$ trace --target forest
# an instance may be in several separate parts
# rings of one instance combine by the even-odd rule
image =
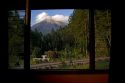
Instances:
[[[36,29],[35,31],[31,31],[31,58],[37,57],[41,57],[41,55],[48,54],[46,55],[53,56],[56,51],[56,57],[51,59],[53,62],[58,61],[74,60],[78,60],[83,58],[87,59],[89,58],[88,51],[88,37],[89,33],[88,29],[89,19],[89,10],[85,9],[74,9],[73,13],[70,15],[69,19],[69,23],[68,25],[57,30],[52,30],[51,33],[49,33],[45,35],[40,32]],[[95,10],[94,14],[95,26],[95,53],[96,57],[108,57],[110,56],[111,40],[111,11],[109,10]],[[31,64],[35,64],[32,62],[31,60]],[[56,58],[57,56],[57,60]]]
[[[11,10],[9,11],[8,12],[8,52],[9,56],[8,57],[9,61],[7,62],[9,62],[8,66],[9,64],[9,68],[12,68],[16,66],[19,66],[21,64],[22,66],[24,62],[23,58],[24,60],[24,28],[25,26],[23,13],[25,15],[24,13],[26,12],[22,10],[18,11],[20,10]],[[22,13],[22,17],[20,14],[18,13]]]
[[[33,31],[32,29],[31,31],[30,40],[30,64],[39,64],[32,61],[33,58],[39,58],[43,55],[49,55],[50,61],[51,62],[56,62],[60,61],[63,62],[69,60],[74,60],[89,59],[88,50],[88,42],[89,42],[88,38],[89,32],[88,28],[89,24],[89,10],[87,9],[74,9],[73,13],[70,16],[68,21],[69,21],[68,25],[64,26],[66,27],[61,27],[60,29],[56,30],[52,29],[51,33],[49,33],[45,35],[41,32],[40,33],[37,29]],[[111,41],[111,12],[112,11],[104,9],[106,10],[96,10],[94,11],[95,37],[95,56],[98,57],[110,57]],[[11,11],[7,14],[9,14],[8,18],[9,34],[9,49],[10,63],[13,63],[9,65],[13,66],[16,61],[15,60],[17,57],[19,60],[19,64],[22,64],[23,57],[22,56],[21,57],[19,52],[23,52],[24,46],[24,25],[23,20],[19,18],[19,16],[18,12],[14,11],[14,12]],[[15,13],[15,17],[11,17],[14,15]],[[15,22],[14,22],[10,20],[15,20]]]

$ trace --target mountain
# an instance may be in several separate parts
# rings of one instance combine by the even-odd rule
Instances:
[[[37,23],[31,27],[31,30],[35,30],[36,29],[44,34],[50,33],[52,29],[56,30],[60,28],[65,26],[66,25],[68,24],[66,23],[61,21],[57,21],[50,19],[46,19],[42,21],[38,23]]]

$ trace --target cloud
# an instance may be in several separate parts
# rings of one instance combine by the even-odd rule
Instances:
[[[51,16],[50,16],[45,12],[43,12],[41,13],[36,16],[35,23],[38,23],[47,19],[50,20],[59,21],[67,23],[69,18],[69,16],[60,15],[58,14]]]

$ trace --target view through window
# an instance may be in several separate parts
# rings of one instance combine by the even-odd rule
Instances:
[[[95,69],[109,69],[110,56],[111,42],[111,11],[109,10],[95,10],[95,53],[96,59],[95,57],[96,62],[95,65]]]
[[[33,69],[89,69],[90,64],[89,45],[90,40],[89,35],[89,9],[50,9],[46,10],[31,10],[31,21],[30,30],[31,28],[30,35],[30,68]],[[95,36],[95,69],[109,69],[110,60],[111,42],[111,12],[112,11],[104,9],[106,10],[94,10],[94,16]],[[14,68],[19,69],[24,67],[24,27],[25,27],[24,23],[25,15],[25,11],[23,10],[11,10],[9,11],[8,12],[8,22],[9,50],[9,68],[12,69]]]
[[[30,56],[30,65],[31,69],[89,69],[89,54],[88,50],[89,34],[88,26],[89,18],[89,10],[87,9],[57,9],[53,10],[31,10],[31,31]],[[95,69],[109,69],[110,54],[111,42],[111,11],[109,10],[96,10],[94,11],[95,37]]]
[[[24,64],[24,26],[25,26],[24,24],[25,10],[9,10],[8,13],[8,41],[9,39],[8,43],[9,63],[9,69],[16,69],[20,68],[19,69],[23,68]]]
[[[30,57],[31,69],[38,69],[36,68],[43,69],[88,69],[89,67],[89,57],[87,53],[87,38],[88,16],[88,10],[67,9],[56,9],[54,10],[31,10],[31,45],[30,43],[31,49],[31,53]]]

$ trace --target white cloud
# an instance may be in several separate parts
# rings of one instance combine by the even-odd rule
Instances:
[[[46,12],[45,12],[38,14],[36,17],[35,23],[36,22],[37,23],[44,20],[48,18],[50,18]]]
[[[52,19],[56,21],[58,21],[67,22],[69,17],[70,16],[59,15],[55,15],[51,17],[53,18]]]
[[[35,23],[36,23],[46,20],[46,19],[51,20],[57,21],[66,22],[67,24],[69,16],[66,16],[57,14],[53,16],[49,16],[46,12],[43,12],[41,13],[36,16]]]

